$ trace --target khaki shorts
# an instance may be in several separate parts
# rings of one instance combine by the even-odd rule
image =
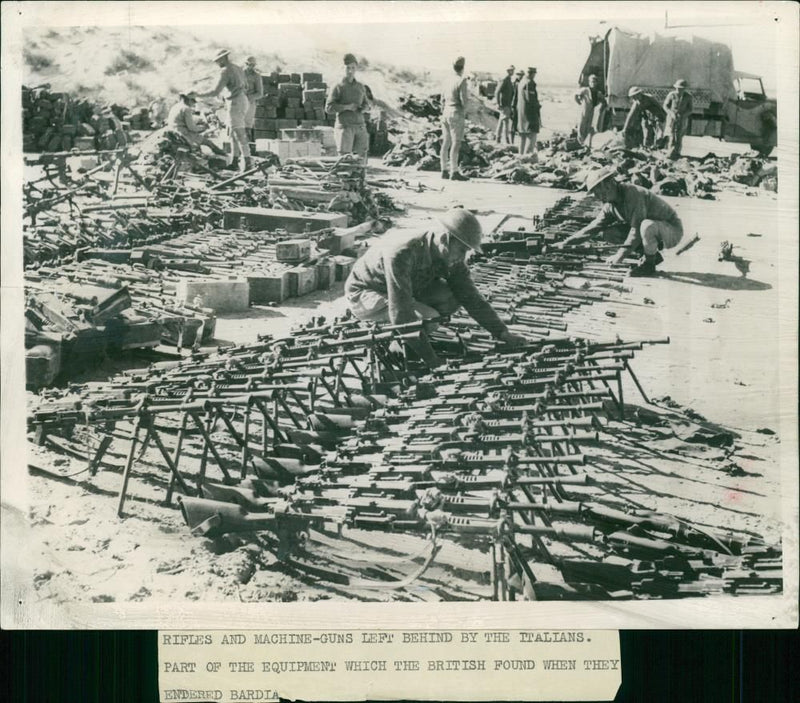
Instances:
[[[230,129],[245,129],[245,124],[246,116],[249,106],[249,102],[246,95],[242,94],[228,101],[228,125]]]
[[[452,314],[460,307],[447,283],[441,279],[435,279],[427,288],[416,295],[413,304],[414,312],[417,319],[431,319]],[[389,322],[387,295],[368,289],[349,290],[345,285],[345,294],[349,307],[354,316],[363,321]]]
[[[659,249],[670,249],[674,247],[681,241],[683,234],[682,224],[680,220],[676,220],[672,222],[653,220],[643,220],[640,226],[640,230],[643,248],[646,255],[653,256]]]
[[[249,129],[253,129],[254,125],[256,109],[256,103],[257,97],[255,94],[252,98],[248,98],[248,108],[245,117],[245,127]]]
[[[443,138],[448,136],[454,141],[462,141],[465,130],[465,119],[463,114],[459,113],[450,113],[442,116]]]

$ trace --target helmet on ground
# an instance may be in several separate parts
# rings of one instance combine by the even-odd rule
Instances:
[[[441,222],[450,234],[471,249],[479,253],[483,253],[481,248],[482,228],[475,215],[463,208],[453,208],[445,213],[440,219]]]
[[[628,97],[632,97],[639,94],[643,93],[643,91],[641,87],[636,86],[632,86],[629,90],[628,93]]]
[[[688,84],[686,80],[684,79],[679,79],[674,83],[673,87],[676,88],[686,88]]]
[[[615,174],[614,170],[607,168],[591,172],[586,180],[586,189],[589,193],[596,188],[601,183],[613,177]]]

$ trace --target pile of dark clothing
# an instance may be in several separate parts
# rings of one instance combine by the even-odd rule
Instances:
[[[425,98],[418,98],[412,95],[401,96],[399,100],[399,107],[403,110],[417,117],[437,119],[442,115],[441,95],[436,94]]]

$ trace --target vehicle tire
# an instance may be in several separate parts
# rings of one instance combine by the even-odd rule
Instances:
[[[750,147],[759,154],[758,155],[764,158],[768,157],[774,149],[774,145],[762,144],[751,144]]]

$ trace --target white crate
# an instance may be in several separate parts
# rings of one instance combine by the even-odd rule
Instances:
[[[270,152],[277,155],[281,160],[289,158],[306,157],[313,157],[322,155],[322,144],[318,142],[286,140],[282,139],[258,139],[256,142],[256,155],[262,155],[267,152]]]

